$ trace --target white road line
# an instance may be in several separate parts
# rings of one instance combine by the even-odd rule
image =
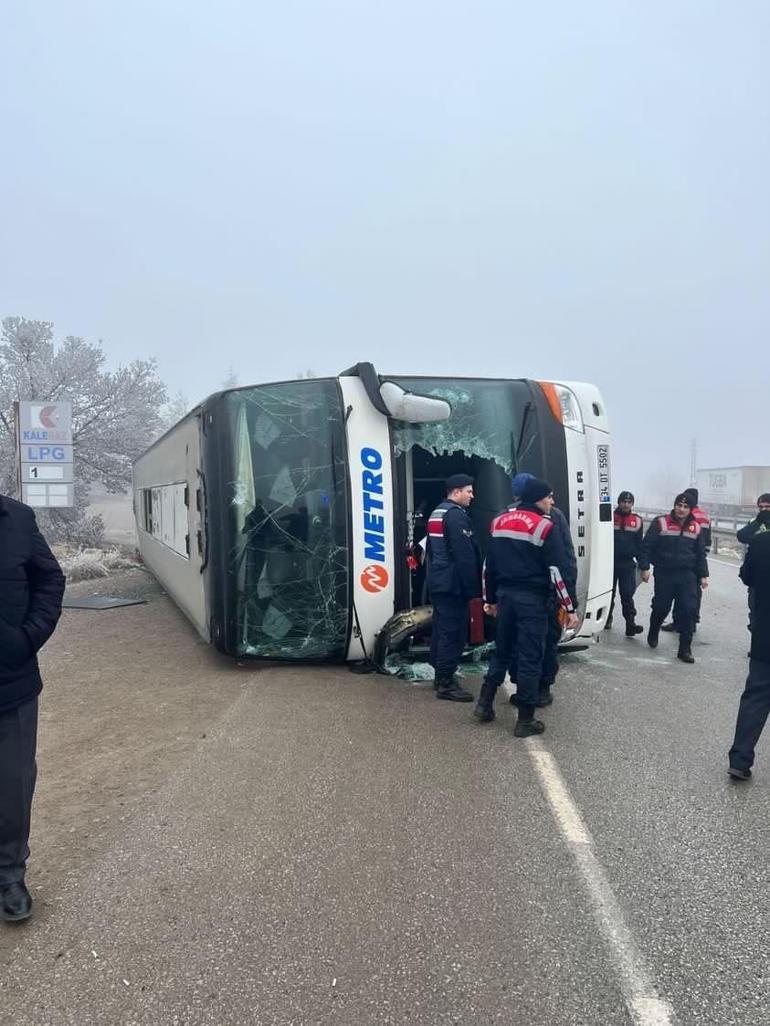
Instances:
[[[635,1026],[672,1026],[675,1021],[672,1007],[658,995],[650,971],[625,921],[623,913],[594,850],[593,840],[552,756],[538,739],[530,739],[526,744],[555,818],[580,870],[593,907],[596,920],[607,943],[618,973],[620,988]]]

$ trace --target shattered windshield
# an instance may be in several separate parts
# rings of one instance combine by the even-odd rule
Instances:
[[[315,659],[344,658],[348,629],[348,557],[343,418],[336,382],[329,380],[309,380],[237,390],[225,396],[234,448],[234,479],[230,485],[229,510],[231,537],[230,572],[236,577],[236,626],[240,653],[264,658]]]
[[[436,457],[460,452],[467,456],[493,461],[510,476],[525,462],[526,448],[532,437],[525,429],[525,416],[530,400],[529,389],[524,381],[509,380],[404,378],[392,379],[409,391],[444,398],[450,402],[453,410],[449,419],[440,423],[412,424],[393,421],[393,442],[396,455],[404,454],[417,445]]]

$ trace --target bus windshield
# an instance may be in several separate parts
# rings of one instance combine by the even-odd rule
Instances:
[[[395,454],[405,453],[416,445],[434,456],[449,456],[455,453],[492,461],[510,477],[526,459],[526,449],[532,438],[524,431],[526,414],[531,407],[531,395],[526,382],[513,380],[408,378],[399,377],[393,380],[409,391],[443,398],[451,402],[452,412],[449,419],[438,423],[418,424],[396,423],[393,434]]]
[[[396,381],[404,388],[420,394],[439,396],[451,402],[452,412],[448,420],[436,423],[412,424],[393,421],[392,440],[406,495],[407,541],[421,541],[430,512],[445,496],[444,481],[451,473],[464,472],[475,478],[475,500],[469,512],[483,553],[485,549],[491,520],[511,502],[511,475],[523,469],[542,476],[542,459],[537,427],[538,418],[527,381],[517,380],[400,378]]]
[[[349,584],[345,450],[343,413],[336,381],[316,379],[242,389],[229,393],[223,398],[233,451],[233,474],[228,514],[230,545],[229,565],[231,580],[229,617],[235,623],[238,654],[283,659],[344,659],[348,627]]]

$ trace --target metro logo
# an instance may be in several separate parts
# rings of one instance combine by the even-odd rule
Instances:
[[[388,586],[389,580],[389,575],[387,569],[383,566],[372,564],[364,568],[360,575],[360,582],[363,589],[368,592],[374,594],[382,591]]]
[[[374,473],[382,468],[382,455],[375,449],[368,447],[361,449],[360,457],[363,468],[362,475],[364,544],[364,558],[385,563],[385,517],[376,511],[384,510],[383,491],[383,473]]]

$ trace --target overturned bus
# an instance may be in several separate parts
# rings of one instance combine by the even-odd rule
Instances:
[[[428,515],[443,498],[443,483],[450,473],[465,472],[474,476],[476,498],[469,511],[483,552],[492,518],[511,501],[510,476],[524,470],[551,482],[557,503],[569,520],[578,562],[579,625],[564,641],[588,640],[603,628],[609,608],[612,583],[612,516],[609,429],[603,401],[594,385],[521,379],[381,377],[364,362],[333,378],[305,379],[230,389],[207,398],[136,460],[133,470],[134,507],[141,555],[147,565],[204,638],[223,652],[240,658],[323,661],[371,661],[393,615],[421,607],[420,628],[428,618],[419,566],[409,556],[425,533]]]

